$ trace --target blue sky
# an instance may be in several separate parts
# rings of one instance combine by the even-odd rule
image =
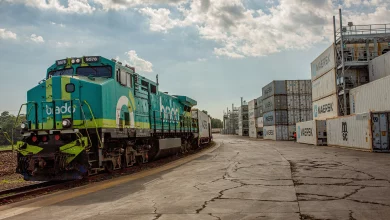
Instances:
[[[241,97],[248,101],[261,95],[261,88],[272,80],[289,79],[310,79],[310,63],[332,42],[332,16],[337,15],[339,6],[343,9],[344,21],[352,21],[356,24],[383,23],[390,23],[389,13],[390,7],[390,0],[312,0],[212,0],[34,0],[0,0],[0,73],[1,77],[0,96],[0,112],[6,110],[15,113],[19,106],[26,101],[26,92],[44,78],[46,69],[58,59],[86,55],[99,55],[109,58],[117,58],[136,67],[136,71],[152,79],[159,73],[160,90],[175,94],[186,95],[197,100],[199,108],[209,111],[212,117],[222,118],[222,111],[233,103],[237,106]]]

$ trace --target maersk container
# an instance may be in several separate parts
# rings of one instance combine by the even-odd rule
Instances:
[[[257,136],[257,131],[256,127],[252,126],[254,127],[250,126],[249,129],[249,137],[254,138],[258,137]]]
[[[303,143],[315,145],[319,146],[320,145],[327,145],[327,135],[326,124],[326,120],[310,120],[312,121],[307,121],[298,123],[296,124],[297,138],[297,142],[299,143]]]
[[[360,115],[353,115],[335,118],[331,119],[327,119],[327,138],[328,145],[341,146],[366,150],[372,151],[372,142],[371,122],[369,113],[365,113]]]
[[[286,125],[276,125],[274,126],[267,126],[263,127],[263,131],[264,139],[277,140],[288,140],[288,126]]]
[[[336,117],[338,116],[338,98],[336,94],[313,102],[313,119],[320,120],[320,119],[324,119]]]
[[[278,110],[287,110],[287,96],[285,95],[280,95],[278,96],[272,96],[263,100],[263,114],[267,112]]]
[[[276,111],[268,112],[263,114],[263,120],[264,126],[279,125],[287,125],[288,123],[288,114],[286,110],[278,110],[280,111]]]
[[[286,80],[286,87],[287,95],[298,94],[299,92],[299,81],[297,80]]]
[[[333,69],[328,72],[319,78],[312,82],[312,100],[315,101],[331,95],[336,93],[336,74],[334,69]]]
[[[350,90],[350,104],[351,114],[355,113],[359,113],[381,111],[390,111],[390,75],[379,80],[374,81],[355,88]]]
[[[333,44],[329,47],[319,56],[311,63],[311,80],[313,81],[320,77],[324,74],[328,72],[332,69],[336,67],[335,60],[335,51],[334,44]]]
[[[249,101],[248,104],[248,111],[251,110],[255,109],[256,105],[257,107],[256,99]]]
[[[369,78],[370,82],[390,75],[390,53],[388,52],[374,59],[369,62]]]
[[[288,128],[288,139],[290,140],[294,140],[294,132],[296,132],[296,125],[289,125]]]
[[[262,96],[263,100],[271,96],[278,95],[285,95],[287,94],[286,85],[286,81],[284,80],[280,81],[273,81],[267,85],[262,88]]]
[[[261,128],[264,126],[263,119],[263,117],[259,117],[257,118],[256,119],[256,127]]]
[[[300,122],[300,110],[298,109],[292,109],[294,110],[289,110],[288,113],[288,125],[294,125],[298,122]]]

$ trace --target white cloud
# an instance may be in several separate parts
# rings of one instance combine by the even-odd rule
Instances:
[[[7,29],[1,29],[0,27],[0,39],[15,39],[17,38],[17,34],[10,31],[5,30]]]
[[[33,34],[30,36],[30,40],[31,40],[36,43],[44,43],[44,40],[42,36],[39,36],[35,34]]]
[[[65,25],[61,23],[59,23],[59,24],[51,21],[50,24],[61,27],[65,27]]]
[[[314,44],[325,41],[331,42],[333,38],[332,16],[337,14],[338,6],[334,0],[323,0],[319,1],[305,0],[279,0],[276,5],[270,6],[267,11],[247,9],[242,0],[232,0],[228,1],[222,0],[189,0],[189,7],[178,4],[176,8],[181,14],[181,19],[171,18],[171,10],[164,8],[146,7],[139,9],[140,13],[149,17],[150,30],[165,33],[171,29],[179,27],[194,26],[198,29],[201,38],[214,41],[221,46],[213,49],[216,56],[226,56],[234,58],[253,57],[262,56],[285,50],[310,48]],[[361,11],[354,13],[344,9],[344,20],[351,18],[355,24],[360,23],[366,24],[370,21],[374,23],[387,23],[390,19],[388,5],[382,0],[345,0],[343,3],[345,7],[349,7],[361,5],[368,5],[376,10],[372,13],[365,13]]]
[[[143,59],[139,57],[138,56],[136,52],[137,51],[131,50],[127,52],[124,54],[128,56],[128,60],[125,60],[124,63],[131,65],[129,66],[134,66],[137,72],[139,71],[146,72],[153,72],[153,64],[149,61]],[[116,60],[120,60],[120,58],[116,56]]]
[[[157,4],[161,4],[176,5],[184,3],[188,1],[189,0],[93,0],[93,1],[101,6],[103,10],[124,10],[129,8],[133,8],[139,6],[144,6]]]
[[[59,48],[66,48],[71,46],[72,45],[68,42],[55,42],[55,46]]]
[[[93,7],[89,4],[89,0],[67,0],[67,4],[65,5],[61,4],[59,0],[3,0],[10,3],[18,3],[44,10],[53,10],[66,13],[91,13],[97,9]]]

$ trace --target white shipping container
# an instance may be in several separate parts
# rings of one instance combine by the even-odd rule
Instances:
[[[369,78],[370,82],[390,75],[390,53],[388,52],[374,59],[369,62]]]
[[[286,85],[287,95],[298,94],[299,92],[299,81],[297,80],[286,80]]]
[[[313,119],[319,120],[320,119],[325,119],[335,117],[339,116],[338,115],[338,101],[336,93],[335,95],[330,96],[323,99],[318,100],[314,102],[313,103]]]
[[[313,81],[329,71],[333,68],[335,68],[335,53],[334,44],[333,44],[329,47],[319,56],[311,63],[311,80]]]
[[[382,151],[383,150],[388,150],[389,148],[389,133],[390,129],[389,124],[389,114],[387,113],[373,113],[371,119],[372,117],[372,125],[373,149]]]
[[[256,99],[249,101],[248,104],[248,109],[249,111],[255,109],[256,105],[257,105],[256,100]]]
[[[370,126],[371,122],[369,113],[365,113],[361,115],[353,115],[335,118],[331,119],[327,119],[327,139],[328,145],[342,146],[361,149],[366,150],[372,150],[372,138]]]
[[[197,119],[199,127],[199,138],[202,140],[210,139],[211,137],[211,120],[209,116],[203,112],[197,109],[193,109],[191,112],[192,116],[192,118]]]
[[[249,129],[249,137],[254,138],[258,137],[257,136],[257,132],[256,127],[254,127],[250,126]]]
[[[296,124],[297,136],[297,142],[299,143],[303,143],[315,145],[326,145],[327,143],[327,135],[326,124],[326,120],[310,120],[312,121],[307,121],[298,123]]]
[[[288,126],[284,125],[276,125],[274,126],[267,126],[263,127],[263,131],[264,139],[277,140],[288,140]]]
[[[350,90],[350,104],[351,114],[356,113],[363,113],[373,111],[379,112],[380,111],[390,111],[390,75],[379,80],[374,81],[370,83],[360,86]]]
[[[256,123],[257,121],[256,126],[256,127],[261,128],[263,127],[263,117],[259,117],[257,118],[256,119]]]
[[[315,101],[331,95],[336,93],[336,76],[335,69],[333,69],[328,72],[319,78],[312,82],[312,100]]]
[[[249,127],[252,127],[250,126],[255,127],[256,127],[256,119],[255,118],[251,118],[250,120],[249,118]]]

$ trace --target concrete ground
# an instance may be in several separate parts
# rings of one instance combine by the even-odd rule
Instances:
[[[176,168],[109,188],[76,197],[47,206],[37,207],[31,211],[23,211],[9,219],[80,219],[101,220],[110,219],[114,220],[125,219],[158,220],[183,219],[232,219],[334,219],[348,220],[359,219],[390,219],[390,154],[370,153],[331,147],[318,147],[290,142],[280,142],[256,140],[234,136],[215,135],[215,141],[221,143],[220,147],[214,151]]]

